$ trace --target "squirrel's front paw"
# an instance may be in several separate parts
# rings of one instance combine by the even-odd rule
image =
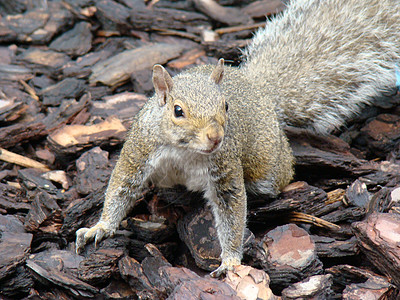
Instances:
[[[241,260],[237,258],[227,258],[225,259],[224,259],[219,267],[210,274],[213,278],[219,277],[223,274],[224,274],[228,271],[234,270],[233,269],[233,267],[241,264]]]
[[[100,221],[94,226],[90,228],[83,228],[79,229],[76,233],[76,252],[79,253],[84,247],[88,242],[94,239],[95,241],[95,246],[104,238],[113,235],[115,231],[106,223]]]

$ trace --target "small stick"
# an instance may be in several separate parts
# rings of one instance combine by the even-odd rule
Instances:
[[[247,25],[242,25],[229,27],[217,29],[216,28],[215,32],[220,35],[228,33],[231,33],[246,30],[252,30],[257,29],[266,25],[266,22],[261,22],[263,23],[259,23]]]
[[[46,172],[51,170],[49,167],[44,164],[41,163],[29,158],[9,151],[2,148],[0,148],[0,160],[19,165],[25,167],[30,168],[34,168],[39,169]]]
[[[197,42],[200,42],[201,40],[202,39],[198,36],[194,34],[189,33],[176,30],[164,29],[160,29],[162,28],[153,30],[158,31],[159,34],[164,35],[168,35],[181,37],[193,40]]]
[[[29,94],[31,97],[37,101],[39,101],[39,98],[36,93],[35,90],[24,81],[23,80],[19,80],[19,82],[25,89]]]
[[[346,202],[345,195],[345,190],[340,188],[335,190],[334,190],[327,193],[328,200],[324,203],[329,204],[339,201],[342,201],[346,207],[349,204]]]
[[[148,3],[148,8],[152,8],[158,1],[159,3],[159,0],[151,0],[149,4]]]
[[[328,228],[332,230],[337,230],[341,228],[341,227],[333,223],[329,222],[317,217],[303,213],[297,212],[292,212],[289,217],[289,221],[295,222],[299,222],[312,224],[319,227]]]

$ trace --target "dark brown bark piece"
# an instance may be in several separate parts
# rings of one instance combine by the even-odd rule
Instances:
[[[29,190],[35,189],[37,188],[42,189],[50,193],[55,194],[57,191],[57,187],[50,181],[42,177],[43,172],[44,171],[36,169],[29,168],[25,169],[22,169],[18,171],[19,178],[22,180],[22,184]]]
[[[157,248],[154,256],[151,252],[152,257],[147,257],[143,260],[141,264],[142,266],[143,272],[148,279],[152,286],[156,288],[159,291],[163,293],[166,291],[166,287],[163,284],[161,276],[159,269],[164,266],[171,267],[171,265],[161,254]],[[146,248],[150,245],[155,248],[155,246],[147,243]]]
[[[357,240],[354,236],[349,239],[345,240],[341,240],[323,236],[312,235],[311,237],[314,243],[316,248],[316,252],[319,258],[326,257],[331,258],[336,257],[340,257],[353,256],[358,254],[359,250],[358,243],[357,245]]]
[[[375,273],[370,270],[349,265],[337,265],[327,269],[326,272],[333,275],[334,285],[335,289],[343,293],[343,299],[363,299],[371,297],[371,299],[378,299],[396,300],[398,299],[399,291],[389,283],[390,279]]]
[[[91,284],[98,284],[103,283],[110,279],[112,275],[118,273],[118,263],[119,259],[123,256],[123,251],[115,249],[107,249],[103,248],[91,254],[80,262],[78,270],[78,278],[82,280]]]
[[[4,232],[6,231],[16,233],[24,233],[26,232],[25,228],[23,224],[16,216],[10,214],[8,215],[0,215],[0,232]]]
[[[75,237],[75,232],[80,228],[93,226],[99,219],[101,210],[103,206],[105,189],[101,189],[91,194],[84,198],[76,200],[68,207],[65,211],[64,223],[62,229],[62,233],[69,238],[74,239]]]
[[[311,186],[304,182],[298,182],[290,185],[285,188],[280,197],[284,199],[292,199],[300,203],[300,205],[297,211],[308,214],[312,215],[319,216],[323,215],[335,209],[341,205],[340,199],[335,199],[334,201],[330,201],[326,192],[319,188]]]
[[[360,268],[355,266],[343,264],[340,264],[326,269],[326,272],[333,275],[334,282],[339,285],[343,288],[347,285],[353,283],[359,283],[364,282],[373,277],[379,276],[370,270],[364,268]],[[384,278],[383,275],[379,277]]]
[[[367,188],[366,184],[358,180],[355,180],[352,185],[347,188],[346,193],[346,198],[349,204],[356,207],[364,208],[366,209],[369,205],[370,199],[370,195],[367,189]]]
[[[61,104],[55,108],[48,107],[49,114],[41,121],[45,125],[48,132],[53,132],[58,129],[63,125],[69,123],[72,125],[80,125],[86,123],[87,118],[83,118],[83,120],[77,120],[79,116],[87,111],[87,107],[91,105],[91,94],[86,93],[77,101],[74,99],[66,100],[62,100]]]
[[[185,50],[185,46],[161,43],[150,45],[148,45],[130,50],[126,50],[103,61],[98,62],[92,69],[92,73],[89,79],[90,84],[98,82],[111,86],[117,86],[122,84],[129,80],[132,73],[151,68],[157,63],[162,64],[172,59],[177,57]]]
[[[303,129],[291,127],[287,127],[285,131],[289,139],[292,150],[296,160],[296,166],[302,168],[309,167],[313,172],[313,176],[320,176],[323,174],[337,172],[348,175],[361,175],[369,173],[374,170],[364,166],[368,162],[356,158],[350,151],[350,146],[345,142],[337,137],[330,135],[320,136]]]
[[[178,232],[180,237],[188,247],[197,265],[201,268],[210,271],[215,270],[220,264],[220,257],[221,250],[217,236],[214,220],[211,212],[209,209],[203,208],[186,215],[183,219],[178,222]]]
[[[115,1],[109,0],[102,0],[96,2],[96,11],[95,15],[99,20],[104,30],[113,31],[117,31],[119,30],[124,31],[128,31],[131,27],[130,22],[129,24],[128,20],[130,16],[131,9]]]
[[[28,67],[35,69],[36,72],[42,72],[46,74],[53,74],[57,72],[60,68],[68,63],[71,59],[66,54],[57,52],[52,50],[44,50],[37,48],[29,48],[29,49],[16,56],[17,61],[23,62]]]
[[[39,121],[40,122],[24,123],[19,123],[12,125],[4,127],[0,130],[0,147],[7,148],[7,149],[15,146],[21,143],[27,142],[32,140],[36,140],[48,134],[46,127],[43,123]]]
[[[388,188],[384,187],[377,192],[373,195],[368,208],[368,213],[379,212],[399,212],[400,204],[400,187]]]
[[[63,34],[53,41],[49,46],[49,48],[60,52],[63,52],[71,56],[80,56],[86,54],[90,50],[92,46],[92,42],[91,25],[86,22],[80,22],[75,25],[72,29]]]
[[[112,280],[110,284],[106,287],[102,289],[101,290],[101,294],[105,295],[106,299],[135,299],[137,296],[137,292],[131,288],[128,284],[120,280]]]
[[[17,81],[21,80],[26,81],[32,79],[34,76],[32,70],[23,66],[21,66],[10,64],[0,64],[0,80],[9,81]]]
[[[168,299],[184,300],[207,299],[219,299],[223,300],[228,299],[237,300],[241,299],[236,295],[236,292],[227,284],[218,280],[211,278],[201,278],[185,281],[176,287],[172,293],[170,294]]]
[[[152,81],[152,71],[151,69],[147,69],[145,70],[137,70],[133,72],[132,73],[130,77],[131,81],[133,85],[133,90],[138,93],[143,94],[149,94],[149,95],[154,93],[154,89]]]
[[[93,103],[89,111],[93,115],[105,118],[109,117],[113,115],[117,115],[123,122],[131,120],[133,116],[137,114],[137,113],[147,100],[146,96],[141,94],[126,92],[121,93],[110,96],[103,97],[103,99],[93,102]]]
[[[34,282],[30,273],[23,265],[21,265],[14,269],[12,274],[5,278],[0,280],[0,296],[5,296],[11,299],[20,299],[27,296],[33,287],[34,286]]]
[[[152,289],[153,287],[144,273],[141,265],[138,261],[131,257],[125,256],[118,263],[119,271],[122,277],[130,286],[136,290]]]
[[[332,278],[333,276],[329,274],[325,275],[318,275],[312,276],[294,284],[286,288],[282,292],[282,299],[286,300],[295,299],[329,299],[333,297],[334,293],[331,288],[333,282]]]
[[[36,231],[40,229],[46,232],[51,232],[55,234],[58,234],[60,227],[61,229],[62,223],[61,208],[59,207],[55,199],[49,194],[45,192],[39,191],[36,195],[31,208],[25,220],[25,228],[31,232]]]
[[[198,59],[206,54],[204,50],[199,48],[195,48],[195,49],[189,51],[182,55],[181,57],[169,62],[167,65],[168,67],[176,69],[182,69],[192,64],[195,64]]]
[[[233,7],[225,7],[220,5],[216,2],[212,0],[194,0],[194,3],[197,9],[216,21],[232,26],[236,25],[249,24],[254,23],[250,16],[243,11]]]
[[[32,241],[33,235],[28,233],[4,231],[0,231],[0,295],[4,294],[10,296],[22,293],[26,293],[33,284],[31,279],[22,266],[26,259],[30,251],[30,246]]]
[[[64,250],[59,250],[51,249],[53,250],[42,251],[41,253],[37,253],[30,256],[29,259],[30,260],[38,265],[42,266],[44,268],[52,268],[56,270],[68,272],[75,274],[78,268],[80,263],[84,258],[72,251]]]
[[[1,9],[4,14],[14,15],[19,14],[25,11],[30,7],[31,3],[27,3],[29,2],[25,0],[14,0],[16,1],[8,2],[9,1],[3,2],[0,5],[0,7]]]
[[[11,15],[5,17],[1,22],[10,29],[15,32],[18,40],[27,42],[30,41],[29,35],[40,28],[43,28],[48,21],[50,15],[44,11],[38,10],[28,11],[23,14],[19,14],[11,16]]]
[[[22,14],[12,15],[7,16],[1,23],[12,32],[4,36],[0,35],[0,42],[17,42],[41,44],[48,43],[55,34],[59,32],[67,26],[70,25],[74,18],[71,13],[66,9],[65,9],[61,3],[53,2],[48,2],[48,10],[39,9],[29,10]]]
[[[196,265],[202,269],[209,271],[214,271],[220,264],[220,257],[221,249],[217,235],[213,215],[208,207],[203,207],[192,211],[179,220],[177,228],[180,239],[185,243],[195,261]],[[243,242],[244,251],[253,254],[254,236],[252,232],[246,228],[245,230]]]
[[[203,15],[198,13],[179,10],[166,8],[147,8],[139,7],[132,10],[130,18],[132,26],[138,30],[151,30],[164,29],[166,28],[176,30],[182,30],[190,32],[194,28],[201,26],[208,26],[208,19]]]
[[[212,54],[216,57],[223,58],[227,61],[230,60],[236,63],[241,62],[238,58],[241,54],[240,48],[241,50],[250,43],[250,40],[232,40],[234,41],[226,40],[221,40],[213,42],[204,42],[203,44],[208,54]]]
[[[76,269],[76,263],[80,258],[73,258],[71,267],[69,264],[69,258],[72,254],[66,254],[65,251],[59,251],[55,253],[47,253],[47,256],[41,255],[35,255],[26,262],[27,267],[32,270],[34,275],[48,285],[49,284],[66,289],[68,292],[77,297],[83,296],[84,297],[91,297],[98,293],[98,289],[76,278],[76,277],[69,269]]]
[[[63,100],[70,99],[74,99],[78,98],[82,95],[86,88],[85,82],[83,80],[72,78],[66,78],[54,85],[48,87],[42,90],[39,95],[43,98],[43,104],[47,106],[59,106]]]
[[[123,227],[133,233],[136,238],[140,240],[152,243],[161,243],[171,238],[176,232],[174,224],[170,223],[166,218],[153,215],[151,215],[147,218],[140,218],[139,216],[127,218],[123,223]]]
[[[283,216],[288,217],[291,211],[295,211],[318,217],[320,217],[325,220],[324,216],[332,212],[336,211],[343,206],[342,197],[333,195],[332,193],[328,194],[321,189],[307,184],[306,182],[294,182],[285,188],[276,200],[271,201],[267,204],[261,205],[262,198],[253,200],[251,197],[248,203],[252,206],[259,202],[258,207],[250,209],[249,216],[249,221],[260,222],[267,219],[273,221],[280,218]]]
[[[345,221],[350,223],[353,222],[358,221],[363,219],[363,218],[366,214],[366,209],[358,207],[349,207],[344,209],[340,208],[339,208],[335,211],[333,211],[323,216],[321,216],[322,219],[332,223],[344,222]]]
[[[258,1],[255,1],[252,3],[246,6],[242,9],[246,14],[254,18],[265,18],[266,16],[270,16],[270,15],[279,13],[283,11],[285,7],[285,4],[280,0],[262,0]]]
[[[31,205],[23,201],[25,198],[20,190],[16,188],[6,184],[0,183],[0,209],[4,212],[11,214],[17,212],[23,212],[25,213],[29,211],[31,207]]]
[[[349,285],[343,290],[342,299],[349,300],[368,299],[366,298],[375,299],[387,299],[382,297],[389,291],[391,287],[390,283],[386,280],[379,277],[374,277],[369,279],[365,282],[361,283],[354,283]]]
[[[271,285],[273,288],[282,289],[293,283],[313,275],[318,275],[322,273],[322,264],[316,255],[316,251],[315,246],[311,238],[306,231],[293,224],[280,226],[268,232],[262,239],[262,245],[263,249],[268,249],[268,252],[264,254],[264,259],[260,262],[263,268],[269,275],[271,279]]]
[[[18,233],[7,231],[2,231],[0,239],[0,251],[1,255],[0,262],[0,278],[6,277],[15,267],[26,259],[26,256],[30,250],[30,246],[32,239],[32,234],[28,233]]]
[[[112,170],[112,166],[109,162],[108,156],[109,154],[108,152],[103,150],[99,147],[96,147],[84,153],[78,158],[76,162],[77,174],[75,178],[76,185],[77,191],[81,194],[85,195],[105,188],[109,180]]]
[[[201,277],[189,269],[183,267],[179,268],[170,266],[163,266],[159,268],[159,272],[161,277],[162,283],[166,288],[168,293],[171,293],[174,289],[175,287],[179,285],[185,281],[191,280],[198,279]]]
[[[400,215],[387,213],[372,213],[367,219],[362,222],[353,223],[354,232],[360,244],[360,248],[374,265],[383,273],[391,277],[396,286],[400,289],[400,249],[398,246],[400,239]]]
[[[369,155],[374,158],[377,157],[385,157],[388,152],[396,147],[400,138],[400,116],[392,114],[382,114],[379,115],[371,121],[360,130],[360,134],[357,138],[357,143],[361,143],[361,145],[367,145],[367,150]]]
[[[104,49],[96,52],[90,52],[87,54],[78,58],[77,60],[69,62],[65,65],[63,67],[62,71],[64,76],[67,77],[86,78],[92,73],[92,68],[97,62],[106,60],[109,56],[113,55],[113,52]]]

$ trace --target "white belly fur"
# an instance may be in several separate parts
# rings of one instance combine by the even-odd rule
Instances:
[[[187,189],[191,191],[204,191],[210,185],[210,174],[209,176],[210,161],[208,156],[188,151],[187,149],[182,149],[166,146],[162,146],[150,159],[149,163],[152,168],[150,179],[152,183],[158,187],[172,187],[179,184],[186,186]]]

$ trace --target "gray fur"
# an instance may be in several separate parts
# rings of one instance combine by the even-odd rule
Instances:
[[[292,2],[282,15],[269,22],[265,28],[258,31],[249,47],[245,51],[245,62],[241,65],[242,70],[257,82],[264,81],[265,89],[277,103],[277,111],[282,123],[304,127],[324,133],[340,126],[367,104],[371,103],[376,96],[393,91],[395,83],[395,66],[400,60],[400,0],[298,0]]]
[[[134,118],[132,127],[111,177],[101,218],[95,226],[78,230],[76,244],[78,251],[91,239],[98,241],[114,233],[121,221],[149,185],[170,186],[183,183],[189,190],[202,191],[212,209],[222,250],[220,267],[211,274],[217,276],[239,264],[242,256],[243,236],[246,220],[246,191],[274,196],[292,179],[294,160],[288,142],[280,125],[285,124],[300,126],[321,132],[327,132],[344,124],[346,120],[379,95],[395,88],[395,66],[400,60],[400,1],[388,0],[298,0],[292,2],[286,11],[257,33],[252,43],[245,52],[245,61],[240,68],[224,67],[222,59],[217,65],[196,67],[171,78],[162,66],[155,66],[153,76],[156,93]],[[174,111],[178,104],[185,116],[175,116]],[[226,101],[230,109],[226,113]]]

